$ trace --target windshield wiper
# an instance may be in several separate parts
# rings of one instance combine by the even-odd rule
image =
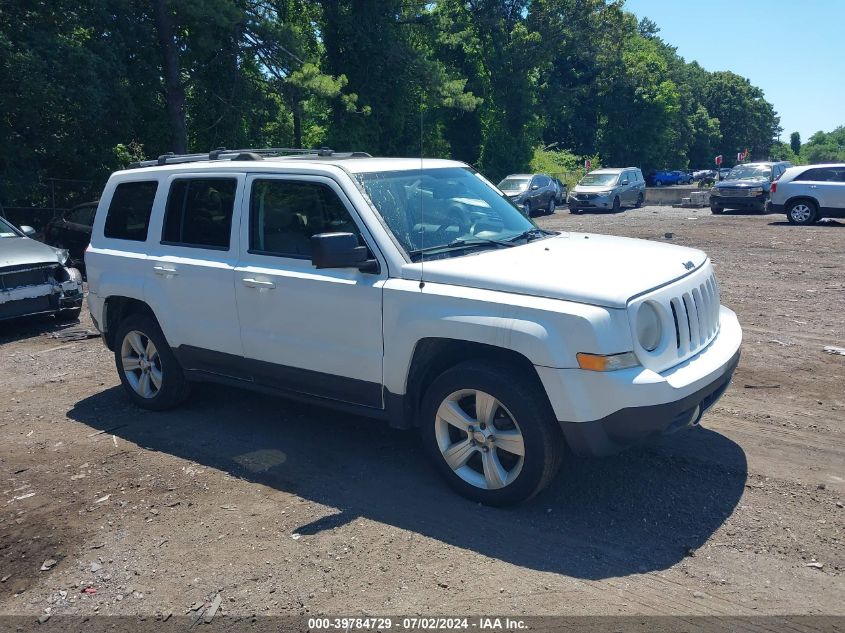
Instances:
[[[547,231],[536,227],[527,230],[513,237],[508,239],[508,242],[513,242],[524,239],[527,241],[531,241],[533,239],[538,239],[544,236],[553,235],[555,232]]]
[[[410,255],[414,256],[422,253],[426,253],[434,251],[444,251],[475,246],[481,246],[491,244],[500,247],[510,248],[517,245],[507,241],[503,241],[487,238],[474,237],[470,238],[458,238],[446,244],[435,245],[411,251]]]

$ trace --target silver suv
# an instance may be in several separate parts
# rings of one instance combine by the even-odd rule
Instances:
[[[802,225],[812,224],[824,217],[845,217],[845,163],[790,167],[778,180],[772,183],[770,196],[769,211],[779,213],[785,213],[790,223]]]
[[[634,167],[626,168],[604,168],[593,171],[583,177],[573,189],[568,198],[570,212],[576,214],[586,209],[607,209],[617,212],[623,206],[629,206],[638,207],[643,203],[645,195],[645,183],[641,170]]]

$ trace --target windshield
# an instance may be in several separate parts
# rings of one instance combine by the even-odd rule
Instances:
[[[0,239],[5,238],[17,238],[21,236],[16,229],[4,219],[0,217]]]
[[[606,173],[590,173],[580,180],[579,185],[590,186],[596,186],[611,185],[616,183],[618,178],[618,174]]]
[[[528,178],[506,178],[499,183],[498,187],[500,190],[507,191],[521,190],[526,189],[530,181]]]
[[[771,176],[771,168],[767,166],[753,165],[741,165],[731,169],[726,178],[728,180],[760,180],[762,181],[769,180]]]
[[[448,256],[462,255],[475,248],[496,248],[500,243],[519,238],[528,231],[539,231],[534,223],[528,219],[481,175],[469,168],[455,167],[417,170],[359,173],[356,178],[396,239],[413,261],[419,261],[423,251]]]

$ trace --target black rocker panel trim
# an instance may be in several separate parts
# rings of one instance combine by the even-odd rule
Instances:
[[[188,378],[193,380],[231,379],[244,388],[263,387],[262,391],[271,390],[277,392],[298,394],[383,410],[382,393],[382,384],[257,360],[191,346],[181,345],[173,351],[180,365],[188,374]]]

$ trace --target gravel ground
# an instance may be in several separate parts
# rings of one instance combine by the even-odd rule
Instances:
[[[845,488],[845,357],[823,353],[824,345],[845,345],[845,222],[793,228],[776,215],[710,215],[709,211],[647,207],[618,214],[570,215],[565,209],[537,221],[545,227],[633,236],[704,248],[711,255],[721,282],[723,302],[738,312],[745,331],[743,356],[731,388],[696,429],[605,459],[570,459],[549,490],[527,504],[511,509],[486,509],[455,496],[442,485],[423,456],[415,434],[391,430],[379,423],[251,393],[205,385],[179,410],[154,415],[132,407],[122,396],[111,356],[98,339],[66,342],[49,337],[61,328],[48,320],[0,325],[0,614],[186,614],[220,596],[220,613],[235,614],[817,614],[845,614],[843,527]]]

